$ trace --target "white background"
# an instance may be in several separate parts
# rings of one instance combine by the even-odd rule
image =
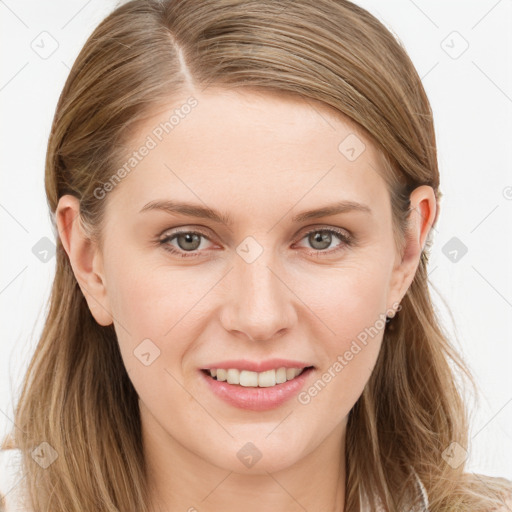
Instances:
[[[445,0],[396,0],[392,1],[358,0],[358,4],[372,12],[403,42],[421,77],[433,108],[438,145],[442,192],[441,217],[435,233],[430,270],[431,288],[436,307],[446,321],[446,327],[471,368],[481,391],[482,399],[477,408],[471,407],[472,427],[468,470],[512,479],[512,255],[512,49],[511,38],[512,4],[510,0],[449,1]],[[2,180],[0,190],[0,224],[3,262],[0,268],[1,343],[0,348],[0,436],[12,427],[13,401],[41,330],[54,271],[55,257],[43,263],[32,252],[33,246],[44,236],[54,241],[44,190],[44,159],[51,123],[58,97],[74,60],[93,29],[115,6],[117,2],[101,0],[63,0],[48,2],[4,0],[0,4],[0,37],[3,56],[0,79]],[[454,236],[469,250],[454,263],[449,256]],[[43,37],[47,38],[45,48],[59,44],[54,53],[44,60],[33,50]],[[52,43],[48,35],[39,36],[45,30],[57,43]]]

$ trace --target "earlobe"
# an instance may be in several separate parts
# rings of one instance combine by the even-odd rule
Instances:
[[[59,200],[56,212],[56,220],[60,239],[70,261],[75,276],[95,320],[102,326],[106,326],[112,324],[112,318],[101,263],[101,257],[95,244],[87,235],[80,218],[80,206],[78,198],[71,195],[64,195]]]

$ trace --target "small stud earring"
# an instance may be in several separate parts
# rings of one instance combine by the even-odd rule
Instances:
[[[396,316],[398,313],[398,311],[395,311],[393,315],[394,316],[386,316],[386,321],[385,319],[386,325],[387,327]],[[391,325],[390,328],[392,327]]]

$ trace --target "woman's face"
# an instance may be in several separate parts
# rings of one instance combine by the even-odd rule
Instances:
[[[91,264],[99,279],[90,285],[86,297],[99,324],[114,323],[124,363],[139,397],[144,436],[162,447],[171,446],[224,469],[237,472],[272,472],[289,466],[316,450],[327,438],[342,439],[348,413],[361,394],[375,364],[383,336],[385,316],[395,309],[413,278],[424,234],[409,241],[408,258],[402,260],[394,244],[390,200],[386,184],[376,171],[380,164],[375,149],[349,126],[318,103],[272,95],[209,89],[205,92],[183,96],[146,121],[133,141],[121,182],[96,195],[106,202],[103,252]],[[233,383],[240,375],[245,385],[214,380],[205,369],[229,370],[226,377]],[[309,368],[297,377],[285,367]],[[254,370],[278,370],[255,375]]]

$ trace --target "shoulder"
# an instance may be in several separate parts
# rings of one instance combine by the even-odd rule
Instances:
[[[504,504],[502,506],[498,507],[497,512],[510,512],[512,509],[512,481],[511,484],[511,490],[505,495],[503,497]]]
[[[500,506],[494,511],[499,512],[510,512],[512,509],[512,493],[511,491],[508,495],[504,496],[503,501],[503,505]]]
[[[0,512],[22,512],[25,510],[21,506],[21,502],[24,477],[21,470],[21,455],[20,450],[12,449],[0,450]]]
[[[476,475],[479,480],[483,481],[485,485],[494,496],[498,496],[502,503],[502,504],[491,510],[490,512],[508,512],[512,511],[512,481],[502,477],[497,477],[485,475]]]

